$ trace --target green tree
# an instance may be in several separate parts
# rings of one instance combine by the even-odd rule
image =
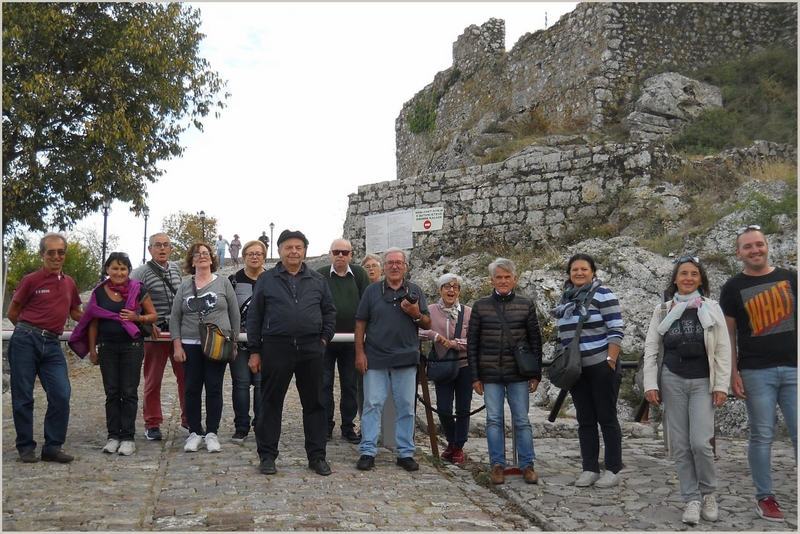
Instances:
[[[214,238],[217,233],[217,218],[207,216],[202,221],[199,215],[179,211],[178,213],[165,217],[162,223],[162,231],[168,235],[173,245],[170,259],[174,261],[178,261],[184,258],[186,252],[192,244],[201,241],[213,247]],[[205,230],[205,240],[201,237],[203,227]]]
[[[15,2],[2,4],[3,62],[2,120],[3,136],[3,232],[5,237],[26,227],[32,230],[68,229],[84,216],[98,210],[105,198],[132,202],[132,211],[138,213],[145,207],[147,182],[154,183],[164,172],[156,167],[159,161],[183,155],[179,135],[191,126],[203,131],[201,119],[213,111],[216,117],[230,94],[219,95],[226,83],[198,53],[201,40],[199,10],[176,3],[35,3]]]

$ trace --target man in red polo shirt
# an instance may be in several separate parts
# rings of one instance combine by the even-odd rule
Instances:
[[[44,442],[41,455],[43,461],[66,463],[74,459],[61,449],[66,439],[69,418],[71,389],[66,361],[59,339],[68,316],[77,322],[82,315],[80,297],[74,280],[62,272],[67,250],[67,241],[61,234],[47,234],[40,240],[39,253],[43,261],[43,268],[24,277],[13,295],[7,317],[16,326],[8,347],[13,416],[16,432],[16,445],[22,462],[33,463],[38,461],[33,433],[34,386],[37,375],[47,396],[48,405],[44,421]]]

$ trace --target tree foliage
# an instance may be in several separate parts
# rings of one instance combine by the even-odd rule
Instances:
[[[2,3],[3,39],[3,115],[3,234],[21,230],[25,225],[32,230],[69,229],[77,221],[100,208],[104,199],[116,199],[131,203],[133,212],[139,213],[145,207],[147,184],[156,182],[163,173],[156,164],[183,154],[179,135],[192,125],[202,131],[201,119],[224,108],[228,94],[219,95],[226,83],[198,54],[201,40],[199,11],[178,3],[12,3]]]
[[[199,215],[181,211],[163,219],[161,231],[168,235],[173,246],[170,260],[177,261],[183,259],[187,251],[192,244],[201,241],[212,247],[217,233],[217,218],[206,216],[203,222]],[[205,231],[205,239],[202,238],[203,227]]]

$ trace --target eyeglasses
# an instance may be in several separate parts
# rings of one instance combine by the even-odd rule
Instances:
[[[192,257],[196,259],[196,258],[203,257],[210,257],[211,253],[207,251],[204,251],[200,252],[196,252],[192,254]]]
[[[460,286],[456,284],[447,284],[441,286],[441,289],[448,290],[452,289],[452,290],[456,291],[460,291]]]
[[[245,254],[245,256],[249,258],[256,258],[264,256],[264,254],[260,252],[250,252]]]
[[[378,269],[380,268],[380,264],[374,263],[372,264],[366,264],[362,266],[366,269]]]
[[[737,236],[739,236],[749,231],[760,231],[761,227],[758,225],[750,225],[739,229],[737,232]]]
[[[65,249],[52,249],[54,250],[49,250],[45,251],[45,254],[50,257],[53,257],[57,255],[60,256],[65,256],[67,252]]]
[[[679,259],[677,263],[679,264],[683,263],[690,262],[694,263],[696,265],[700,265],[701,262],[699,258],[697,257],[684,256]]]
[[[171,247],[171,243],[167,242],[154,242],[151,247],[158,248],[167,248]]]
[[[331,250],[331,254],[335,256],[340,255],[345,257],[350,255],[351,251],[349,250],[340,250],[336,249],[338,250]]]
[[[401,267],[406,264],[405,263],[404,261],[386,261],[384,264],[389,267],[398,266],[396,267]]]

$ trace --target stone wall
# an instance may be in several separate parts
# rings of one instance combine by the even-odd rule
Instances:
[[[793,47],[797,45],[797,5],[792,3],[583,3],[548,29],[524,35],[507,54],[504,49],[504,21],[491,19],[482,26],[469,26],[453,45],[453,67],[434,76],[434,81],[405,103],[396,122],[397,178],[476,166],[486,147],[509,134],[497,133],[497,124],[512,120],[526,120],[533,113],[553,125],[578,131],[598,131],[606,124],[618,122],[620,111],[630,105],[638,83],[646,77],[669,66],[685,71],[751,53],[775,44]],[[429,131],[410,133],[407,118],[419,100],[435,103],[435,127]]]
[[[402,210],[444,206],[444,223],[441,231],[414,233],[414,255],[434,259],[443,256],[456,256],[475,249],[502,243],[524,248],[533,248],[548,244],[583,221],[590,220],[605,224],[623,216],[641,233],[641,220],[653,219],[656,214],[679,219],[682,214],[673,206],[682,193],[681,187],[662,181],[666,172],[684,163],[679,157],[668,155],[662,147],[634,143],[576,144],[582,137],[570,138],[550,137],[551,145],[532,145],[502,163],[456,169],[361,186],[350,197],[343,235],[351,241],[357,256],[365,251],[365,216]],[[759,160],[781,161],[797,165],[797,147],[758,141],[753,147],[733,150],[692,163],[696,165],[720,166],[737,171]]]

